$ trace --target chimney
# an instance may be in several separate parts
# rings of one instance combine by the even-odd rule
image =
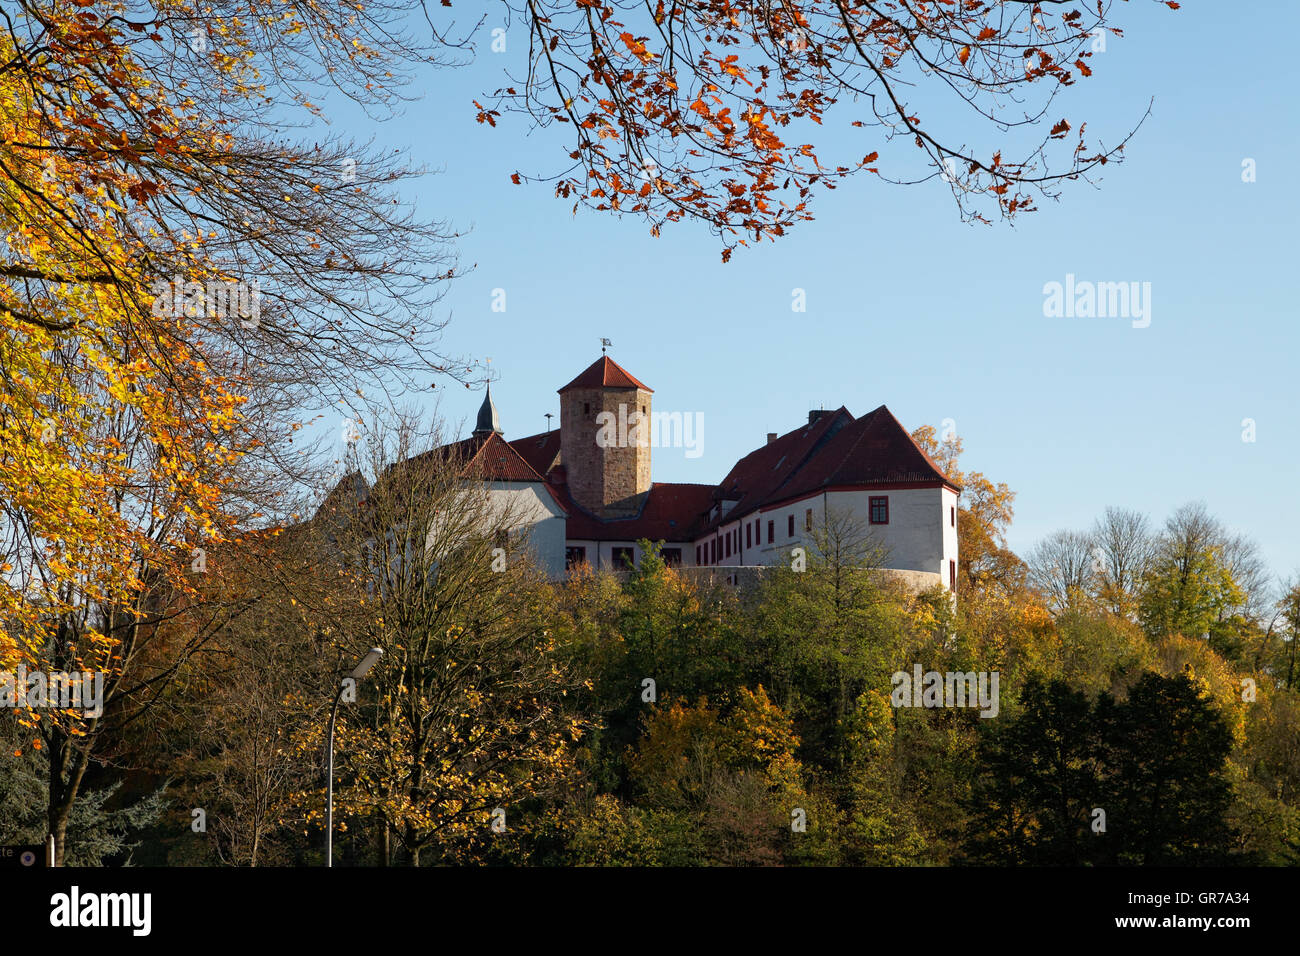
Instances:
[[[767,445],[773,442],[777,439],[778,435],[777,433],[767,433]]]

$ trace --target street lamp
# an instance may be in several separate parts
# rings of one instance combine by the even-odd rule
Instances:
[[[347,679],[341,681],[332,706],[328,732],[327,795],[327,867],[332,867],[333,803],[334,732],[338,708],[344,691],[347,687]],[[383,648],[373,647],[363,658],[353,670],[349,676],[355,688],[383,655]]]

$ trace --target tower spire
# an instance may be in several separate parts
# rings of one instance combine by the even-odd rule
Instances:
[[[490,383],[487,387],[485,398],[478,412],[476,427],[473,432],[473,437],[486,437],[493,433],[503,436],[503,430],[500,425],[499,416],[491,397]]]

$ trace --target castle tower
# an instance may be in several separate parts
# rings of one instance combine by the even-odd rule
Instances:
[[[577,503],[597,517],[611,519],[637,515],[651,486],[650,418],[652,390],[604,355],[558,392],[561,398],[561,460],[565,467],[569,492]]]

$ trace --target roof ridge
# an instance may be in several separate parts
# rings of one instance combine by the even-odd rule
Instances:
[[[653,394],[653,389],[646,385],[607,355],[603,355],[566,385],[556,391],[562,393],[576,387],[625,388],[637,388]],[[624,384],[620,382],[611,382],[611,368],[630,384]]]
[[[879,412],[883,409],[889,414],[887,408],[883,404],[865,415],[846,425],[846,429],[852,426],[861,424],[857,435],[852,438],[840,459],[835,463],[833,468],[829,469],[828,474],[833,476],[847,464],[855,450],[872,428]]]
[[[518,451],[511,446],[500,433],[491,432],[481,444],[479,449],[471,460],[470,465],[478,458],[486,447],[495,441],[500,443],[507,452],[532,475],[540,482],[545,482],[544,477],[539,474]]]
[[[525,442],[531,439],[545,438],[553,434],[559,434],[560,428],[554,428],[546,431],[535,433],[531,435],[522,436],[518,438],[506,440],[508,444],[512,445],[518,442]]]
[[[812,423],[813,426],[820,426],[822,433],[813,439],[808,450],[798,462],[793,464],[782,480],[762,499],[755,504],[759,507],[776,496],[783,488],[790,484],[796,475],[802,471],[810,461],[824,446],[822,442],[825,437],[825,432],[842,411],[849,416],[849,421],[844,427],[848,427],[861,419],[855,419],[842,404],[840,408],[827,415],[822,416]]]
[[[912,446],[920,453],[923,459],[935,472],[937,476],[954,488],[961,489],[921,446],[912,436],[905,426],[891,413],[885,405],[880,406],[890,418],[907,437]]]

